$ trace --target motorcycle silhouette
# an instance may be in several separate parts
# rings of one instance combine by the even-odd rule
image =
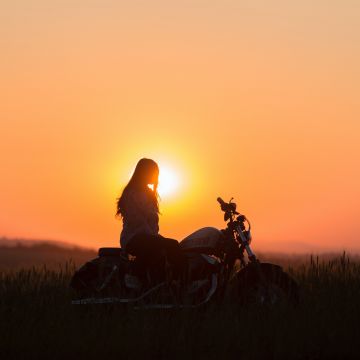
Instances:
[[[231,200],[225,203],[219,196],[218,201],[224,214],[224,220],[227,224],[226,228],[220,230],[213,227],[205,227],[198,230],[188,236],[179,243],[186,261],[183,272],[180,277],[174,278],[172,268],[164,255],[160,274],[150,269],[143,270],[136,258],[132,257],[120,248],[99,248],[98,257],[88,262],[77,270],[71,280],[70,286],[75,290],[78,297],[71,302],[75,305],[129,303],[138,308],[151,309],[192,308],[201,306],[211,301],[222,301],[226,295],[234,301],[241,303],[255,303],[263,305],[272,305],[282,302],[296,304],[299,300],[299,290],[296,281],[279,266],[274,264],[260,262],[250,247],[251,239],[251,225],[247,218],[236,210],[236,203]]]

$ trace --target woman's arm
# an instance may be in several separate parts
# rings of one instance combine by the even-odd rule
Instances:
[[[158,233],[159,229],[158,222],[158,215],[157,210],[154,205],[148,197],[144,193],[136,192],[132,192],[129,199],[128,204],[127,214],[131,222],[135,223],[144,230],[144,232],[153,234]]]

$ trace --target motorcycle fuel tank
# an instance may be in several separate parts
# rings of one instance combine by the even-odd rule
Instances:
[[[203,252],[208,253],[208,252],[212,253],[217,251],[223,240],[223,235],[221,231],[216,228],[212,227],[204,227],[194,232],[185,238],[180,242],[180,247],[185,251],[190,251]]]

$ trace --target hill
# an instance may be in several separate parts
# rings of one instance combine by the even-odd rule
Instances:
[[[20,240],[22,239],[11,240],[2,238],[0,241],[0,270],[19,269],[21,268],[38,267],[45,265],[49,268],[55,269],[62,265],[70,261],[78,266],[92,258],[96,257],[96,251],[92,249],[87,249],[61,243],[53,242],[30,240]]]

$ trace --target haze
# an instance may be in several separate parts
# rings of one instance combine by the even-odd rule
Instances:
[[[162,197],[160,228],[163,235],[180,239],[201,226],[225,226],[216,199],[220,195],[226,200],[234,197],[240,211],[248,216],[253,226],[254,249],[280,251],[359,250],[359,231],[360,75],[360,2],[347,0],[317,1],[177,1],[27,1],[13,0],[0,4],[0,37],[1,47],[0,70],[0,111],[1,131],[0,154],[0,236],[61,240],[89,247],[118,246],[121,222],[115,219],[115,202],[140,157],[150,157],[177,173],[180,179],[176,193]]]

